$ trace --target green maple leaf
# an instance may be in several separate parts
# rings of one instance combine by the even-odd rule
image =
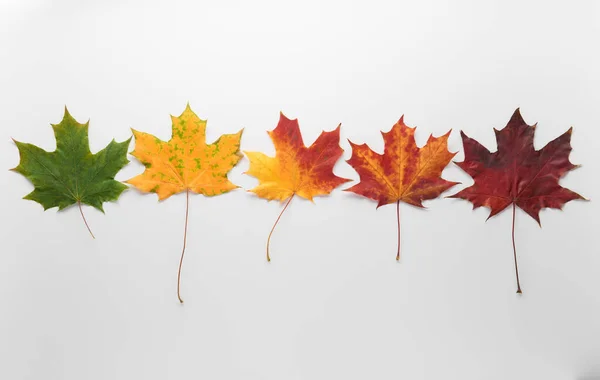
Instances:
[[[103,203],[109,201],[115,201],[127,187],[123,183],[116,181],[114,177],[121,168],[128,163],[126,156],[129,144],[131,139],[119,143],[113,140],[103,149],[93,155],[89,149],[88,132],[89,121],[84,124],[78,123],[69,113],[65,106],[65,111],[63,119],[59,124],[52,124],[56,141],[56,151],[48,152],[34,145],[14,140],[20,155],[19,165],[12,170],[23,175],[31,181],[34,186],[34,190],[23,198],[32,200],[42,205],[45,210],[56,207],[60,210],[77,203],[85,224],[90,230],[80,205],[87,204],[103,212]]]

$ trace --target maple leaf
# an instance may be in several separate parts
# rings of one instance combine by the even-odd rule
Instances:
[[[56,150],[52,152],[45,151],[35,145],[14,140],[20,155],[19,165],[12,170],[21,174],[30,180],[34,186],[34,190],[23,198],[32,200],[42,205],[45,210],[56,207],[62,210],[71,205],[77,204],[84,222],[91,236],[94,237],[83,213],[81,204],[87,204],[103,212],[103,203],[117,200],[120,194],[128,187],[113,179],[117,172],[128,163],[126,156],[128,147],[131,139],[119,143],[113,140],[103,149],[93,155],[89,148],[88,133],[89,121],[84,124],[78,123],[69,113],[65,106],[63,120],[58,124],[52,124],[56,141]]]
[[[267,240],[267,260],[270,261],[269,248],[271,236],[279,220],[295,195],[312,201],[315,196],[327,195],[337,187],[350,180],[338,177],[333,172],[333,168],[343,151],[339,144],[340,129],[341,123],[335,130],[328,132],[322,132],[314,143],[309,147],[305,147],[297,119],[291,120],[280,112],[280,118],[276,128],[268,133],[272,140],[276,151],[276,157],[270,157],[258,152],[244,152],[250,160],[250,167],[246,173],[255,177],[259,180],[259,185],[250,190],[260,197],[269,200],[276,200],[283,201],[288,200],[272,228]]]
[[[386,204],[396,203],[398,226],[398,242],[396,260],[400,259],[400,203],[403,202],[418,207],[423,207],[422,201],[436,198],[443,192],[457,183],[441,179],[442,172],[456,153],[450,153],[447,149],[447,141],[451,131],[437,138],[430,136],[427,142],[422,148],[418,148],[414,138],[415,128],[410,128],[405,124],[402,116],[389,132],[382,132],[384,143],[384,154],[379,154],[370,149],[366,144],[357,145],[349,141],[352,148],[352,156],[347,162],[357,171],[360,177],[360,182],[347,190],[371,199],[378,201],[377,208]]]
[[[521,293],[514,236],[516,206],[520,208],[537,221],[540,226],[539,211],[543,208],[553,208],[560,209],[568,201],[584,198],[578,194],[559,185],[558,180],[569,171],[577,167],[570,162],[569,155],[572,149],[570,143],[572,128],[539,150],[535,150],[533,141],[536,124],[531,126],[526,124],[517,108],[505,128],[498,130],[494,129],[497,142],[497,151],[492,153],[480,143],[461,132],[465,154],[464,161],[456,164],[473,178],[474,184],[451,196],[453,198],[460,198],[470,201],[475,208],[485,206],[491,209],[488,219],[512,205],[513,216],[512,221],[512,236],[517,286],[517,293]]]
[[[172,137],[167,143],[152,135],[134,130],[135,148],[131,154],[147,167],[144,172],[126,182],[145,192],[152,192],[158,195],[159,200],[163,200],[177,193],[186,191],[186,210],[183,245],[178,271],[177,290],[178,300],[183,303],[180,292],[181,270],[186,246],[189,209],[189,196],[190,192],[211,196],[223,194],[238,187],[229,181],[227,177],[228,172],[238,163],[242,156],[239,149],[243,129],[235,134],[223,134],[212,144],[205,143],[206,133],[206,120],[202,120],[193,112],[188,104],[182,114],[178,117],[171,116],[172,122]]]

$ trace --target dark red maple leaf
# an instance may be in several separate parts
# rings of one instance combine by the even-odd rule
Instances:
[[[561,209],[566,202],[577,199],[585,199],[580,195],[559,185],[559,179],[577,166],[570,162],[569,155],[572,149],[570,143],[572,128],[539,150],[535,150],[533,142],[536,124],[531,126],[525,123],[518,108],[504,129],[495,131],[498,148],[496,152],[492,153],[480,143],[461,132],[465,155],[464,161],[456,164],[474,178],[474,184],[451,196],[453,198],[461,198],[473,202],[474,208],[485,206],[491,209],[488,219],[512,205],[513,212],[512,235],[517,285],[517,293],[521,293],[514,239],[515,213],[517,205],[540,224],[539,211],[543,208]]]

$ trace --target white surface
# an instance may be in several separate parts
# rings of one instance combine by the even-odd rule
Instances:
[[[68,1],[44,2],[9,1],[0,7],[0,156],[1,210],[0,301],[0,379],[158,379],[600,379],[600,253],[598,248],[600,105],[599,5],[593,2],[507,1],[298,2],[289,5],[279,1],[199,2]],[[188,101],[201,118],[208,118],[208,140],[244,127],[242,149],[274,152],[266,131],[275,128],[280,110],[299,121],[307,144],[342,122],[343,148],[349,149],[346,137],[382,150],[381,130],[388,130],[403,113],[408,124],[417,127],[418,144],[453,127],[450,150],[461,150],[459,128],[494,150],[493,127],[503,128],[517,106],[528,123],[538,122],[537,148],[574,125],[572,162],[584,164],[561,183],[593,200],[542,212],[542,229],[520,210],[517,215],[517,242],[524,295],[516,296],[508,211],[486,222],[487,210],[472,211],[468,201],[441,199],[428,202],[429,211],[402,206],[402,261],[395,263],[396,226],[394,206],[375,209],[375,203],[338,190],[314,203],[294,199],[272,238],[273,262],[265,263],[264,243],[281,205],[266,202],[240,190],[217,198],[192,197],[187,255],[183,275],[184,307],[175,299],[176,272],[181,247],[185,197],[181,194],[158,204],[156,196],[127,191],[117,203],[105,204],[106,216],[88,207],[85,211],[98,240],[91,240],[76,209],[43,211],[39,204],[19,199],[33,189],[28,180],[6,169],[16,166],[19,155],[9,136],[53,150],[52,124],[60,121],[65,103],[78,121],[90,120],[90,142],[94,153],[110,141],[128,139],[130,126],[169,139],[171,114],[180,115]],[[247,190],[257,182],[241,173],[249,166],[245,158],[229,177]],[[469,185],[472,181],[454,165],[443,176]],[[123,180],[143,171],[134,161],[116,177]],[[334,170],[341,176],[357,179],[358,175],[343,161]]]

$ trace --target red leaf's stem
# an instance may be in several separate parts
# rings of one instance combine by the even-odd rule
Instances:
[[[91,230],[89,226],[82,210],[81,202],[79,200],[78,203],[78,207],[84,222],[91,236],[95,239],[95,237]]]
[[[400,202],[398,199],[397,204],[397,220],[398,232],[397,253],[396,260],[399,261],[400,257],[400,233]]]
[[[512,241],[514,254],[514,258],[516,275],[517,287],[518,287],[517,291],[518,295],[522,293],[520,286],[519,277],[516,248],[515,241],[515,221],[516,209],[516,205],[513,201],[513,206],[512,227]]]
[[[188,218],[189,212],[189,189],[186,189],[186,203],[185,224],[184,229],[183,246],[180,260],[179,265],[177,280],[177,294],[180,304],[184,302],[180,294],[181,271],[186,247],[187,235]]]
[[[272,228],[270,232],[267,240],[266,251],[266,256],[268,261],[270,262],[270,260],[269,247],[272,234],[282,215],[289,205],[295,194],[292,194],[288,201],[279,215]]]

